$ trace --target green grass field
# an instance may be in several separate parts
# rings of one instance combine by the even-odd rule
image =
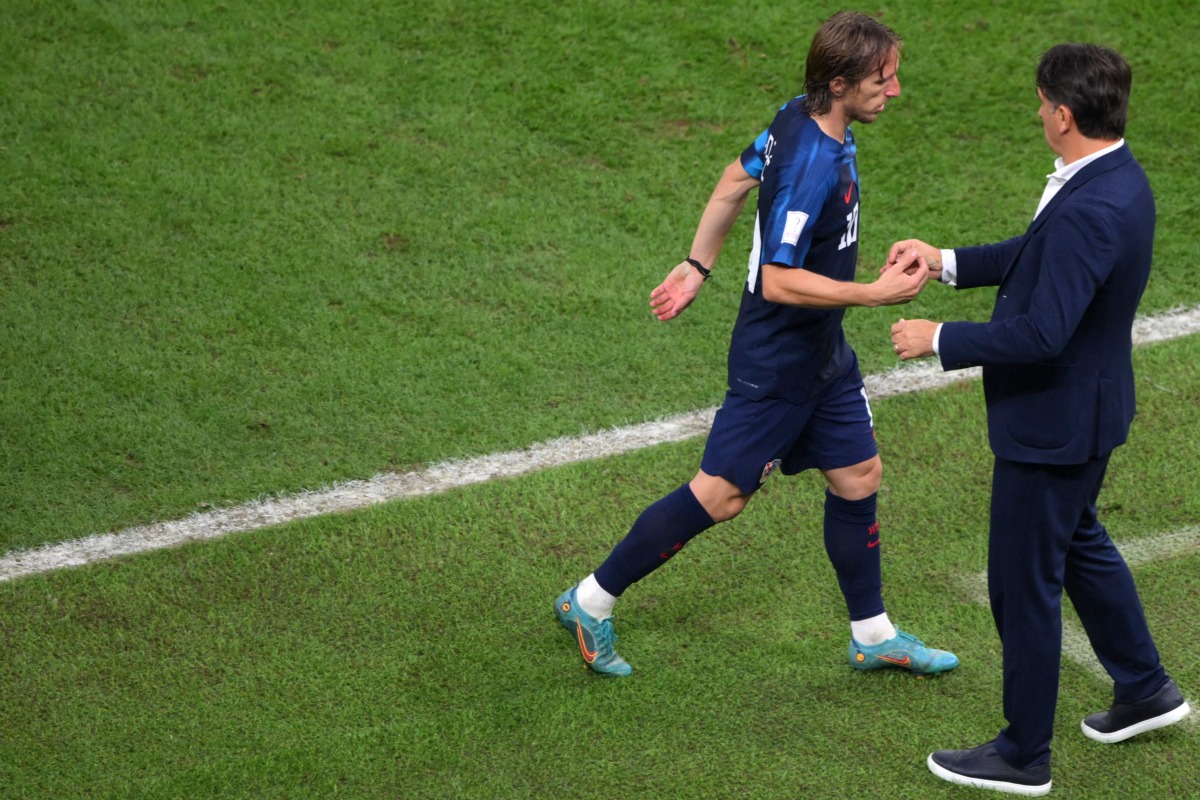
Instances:
[[[0,554],[394,471],[400,472],[716,405],[723,396],[726,348],[741,289],[751,214],[744,215],[698,304],[669,325],[648,314],[647,293],[683,255],[715,178],[799,88],[807,42],[831,5],[462,2],[183,4],[11,1],[0,10],[0,475]],[[773,479],[744,516],[707,534],[623,599],[616,623],[634,678],[608,681],[587,673],[549,607],[555,595],[594,568],[645,505],[693,475],[704,443],[699,439],[110,562],[0,582],[0,798],[718,798],[968,797],[925,770],[929,750],[978,744],[1001,728],[999,646],[987,607],[972,601],[966,582],[984,568],[990,462],[978,383],[877,401],[874,408],[887,473],[881,500],[888,610],[905,628],[960,655],[963,667],[937,680],[846,669],[844,610],[820,541],[820,478]],[[906,41],[901,94],[875,125],[857,128],[863,202],[860,277],[868,280],[894,240],[914,234],[943,247],[996,240],[1024,230],[1052,164],[1037,118],[1032,69],[1047,46],[1074,39],[1117,47],[1135,67],[1128,141],[1155,185],[1159,212],[1155,270],[1141,310],[1148,315],[1200,304],[1194,168],[1200,145],[1189,99],[1197,94],[1195,3],[994,1],[872,6]],[[1101,510],[1122,547],[1193,527],[1200,511],[1200,339],[1189,337],[1138,349],[1140,417],[1110,471]],[[1109,685],[1065,658],[1054,759],[1055,798],[1200,798],[1200,727],[1187,724],[1109,748],[1082,738],[1077,721],[1110,702]],[[1167,668],[1193,701],[1200,699],[1200,561],[1195,546],[1134,570]],[[846,327],[867,372],[892,368],[887,329],[897,316],[985,319],[994,295],[933,287],[907,309],[851,310]]]

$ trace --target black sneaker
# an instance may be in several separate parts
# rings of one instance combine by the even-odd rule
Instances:
[[[1168,679],[1167,683],[1156,693],[1145,699],[1132,704],[1114,703],[1109,711],[1096,713],[1085,718],[1081,724],[1082,732],[1089,738],[1104,743],[1116,743],[1151,730],[1171,725],[1183,719],[1191,709],[1173,680]]]
[[[937,751],[928,757],[927,766],[938,777],[956,784],[1028,796],[1044,796],[1051,790],[1050,762],[1024,769],[1011,767],[1000,755],[992,742],[970,749]]]

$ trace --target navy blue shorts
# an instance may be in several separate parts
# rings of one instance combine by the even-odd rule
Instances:
[[[754,493],[777,468],[789,476],[812,468],[828,470],[852,466],[878,455],[871,411],[861,375],[856,368],[802,405],[776,398],[752,400],[728,391],[723,406],[717,411],[707,441],[701,465],[704,473],[725,478],[747,495]]]

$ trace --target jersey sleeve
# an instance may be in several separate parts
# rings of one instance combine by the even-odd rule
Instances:
[[[769,129],[764,131],[741,153],[740,160],[743,167],[749,175],[757,180],[761,180],[766,161],[766,154],[769,138]],[[779,111],[787,107],[788,102],[780,106]],[[795,98],[791,102],[805,97],[802,95]]]
[[[799,173],[796,180],[780,180],[766,216],[761,222],[761,241],[760,264],[770,263],[793,267],[802,267],[811,245],[816,224],[827,201],[836,187],[838,171],[818,157],[810,157],[803,163],[784,164],[781,168]]]
[[[765,162],[765,152],[768,140],[769,130],[764,130],[742,153],[740,157],[741,164],[748,174],[757,180],[761,180]]]

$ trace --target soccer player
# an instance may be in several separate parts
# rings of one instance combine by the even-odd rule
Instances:
[[[651,294],[651,308],[661,321],[673,319],[691,303],[711,271],[724,239],[752,190],[759,187],[757,219],[747,278],[729,352],[728,393],[710,431],[700,469],[692,480],[648,507],[596,571],[556,599],[557,618],[575,638],[586,665],[596,672],[624,677],[633,669],[616,651],[611,617],[616,599],[709,527],[738,515],[762,483],[776,470],[790,475],[815,467],[826,477],[824,542],[850,613],[849,665],[860,670],[895,667],[921,674],[941,673],[959,664],[953,653],[933,649],[893,626],[883,604],[876,500],[882,473],[870,411],[856,357],[841,329],[846,307],[904,304],[918,294],[929,275],[923,259],[884,272],[870,285],[853,282],[858,252],[859,184],[851,122],[872,123],[901,91],[897,76],[902,41],[892,30],[866,15],[844,12],[825,20],[813,39],[806,65],[806,93],[782,106],[771,125],[724,171],[701,217],[690,253]]]

